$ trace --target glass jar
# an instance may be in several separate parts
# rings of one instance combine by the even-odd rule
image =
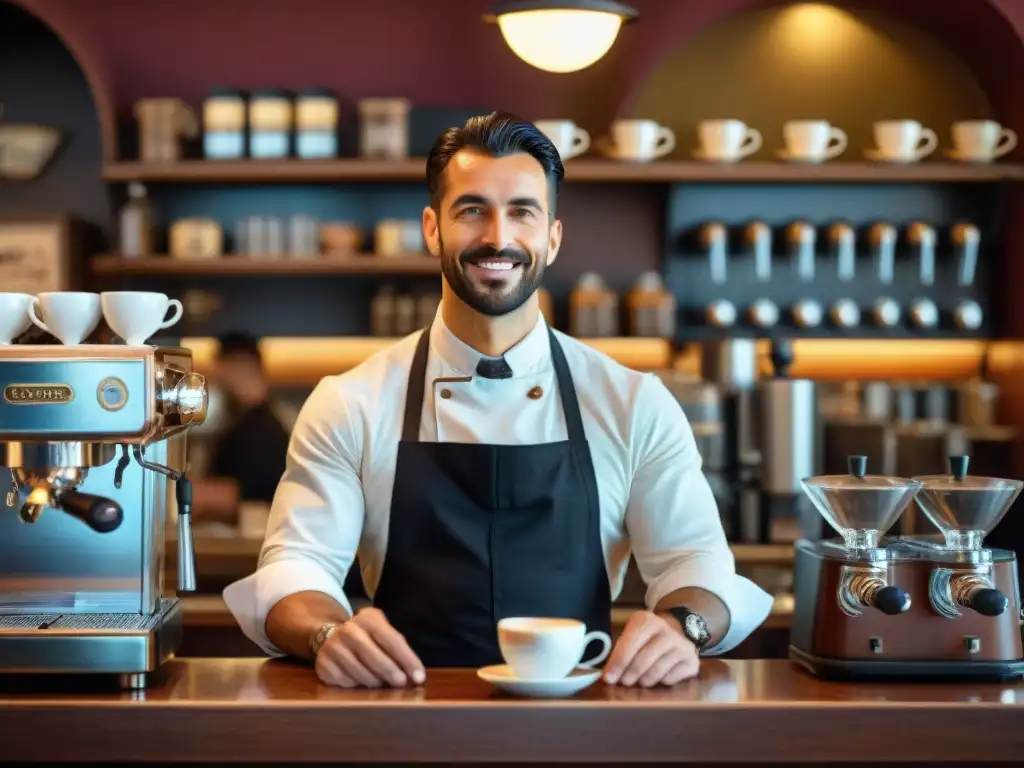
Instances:
[[[286,92],[278,90],[262,90],[253,93],[250,98],[249,107],[249,153],[252,158],[267,159],[276,159],[288,157],[290,149],[290,138],[293,126],[293,106],[291,98]]]
[[[322,89],[310,89],[297,94],[295,105],[296,129],[296,153],[299,157],[309,159],[338,157],[338,136],[339,106],[337,98],[329,91]]]
[[[399,98],[371,98],[361,100],[358,105],[360,120],[360,155],[367,158],[395,160],[408,158],[409,148],[409,101]]]
[[[245,153],[245,141],[246,105],[244,95],[239,91],[231,89],[213,89],[206,98],[203,108],[203,124],[204,128],[203,149],[205,158],[219,160],[243,158]]]

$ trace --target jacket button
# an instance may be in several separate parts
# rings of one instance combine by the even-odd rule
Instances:
[[[543,395],[543,391],[541,387],[535,386],[528,391],[527,396],[531,399],[540,399]]]
[[[446,388],[441,389],[439,394],[442,399],[450,399],[452,396],[452,392]]]

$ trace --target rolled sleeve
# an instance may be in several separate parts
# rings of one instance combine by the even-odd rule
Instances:
[[[672,592],[687,587],[705,589],[722,601],[731,616],[728,631],[718,643],[702,652],[711,655],[723,653],[737,646],[768,618],[774,601],[772,596],[749,580],[736,573],[734,558],[725,536],[715,499],[701,468],[701,459],[689,424],[679,404],[655,376],[646,376],[637,399],[632,439],[634,462],[633,475],[626,515],[626,524],[634,557],[647,589],[645,601],[650,610]]]
[[[289,444],[286,468],[274,498],[256,573],[227,587],[222,597],[245,635],[271,656],[283,655],[268,639],[265,628],[267,614],[281,599],[303,591],[319,591],[334,599],[351,614],[351,605],[342,587],[354,559],[362,533],[365,505],[358,469],[361,441],[344,402],[328,379],[315,388],[299,413]]]

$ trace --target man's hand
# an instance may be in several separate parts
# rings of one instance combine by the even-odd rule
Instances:
[[[373,607],[361,609],[351,619],[337,627],[320,649],[315,660],[315,672],[323,683],[347,688],[362,687],[376,688],[381,686],[404,687],[411,681],[415,684],[422,684],[425,679],[424,666],[401,634],[390,625],[382,611]]]
[[[679,630],[677,625],[649,611],[638,611],[631,616],[618,640],[606,666],[605,679],[606,683],[630,686],[639,683],[643,688],[658,685],[673,685],[696,675],[699,670],[700,661],[696,646]]]

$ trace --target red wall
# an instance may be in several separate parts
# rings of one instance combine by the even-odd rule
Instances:
[[[122,113],[142,97],[177,96],[198,105],[210,85],[299,87],[314,84],[332,88],[348,100],[374,95],[404,95],[420,106],[472,107],[498,104],[529,119],[568,116],[596,131],[620,110],[638,84],[662,56],[713,21],[744,8],[769,4],[763,0],[632,0],[642,18],[625,30],[610,54],[587,71],[559,76],[540,72],[519,61],[504,44],[496,27],[480,21],[491,0],[175,0],[15,0],[36,13],[64,38],[78,58],[96,70]],[[1015,97],[1016,85],[1024,79],[1024,0],[861,0],[857,5],[883,11],[923,28],[958,52],[979,75],[1001,120],[1019,129],[1024,125],[1024,100]]]

